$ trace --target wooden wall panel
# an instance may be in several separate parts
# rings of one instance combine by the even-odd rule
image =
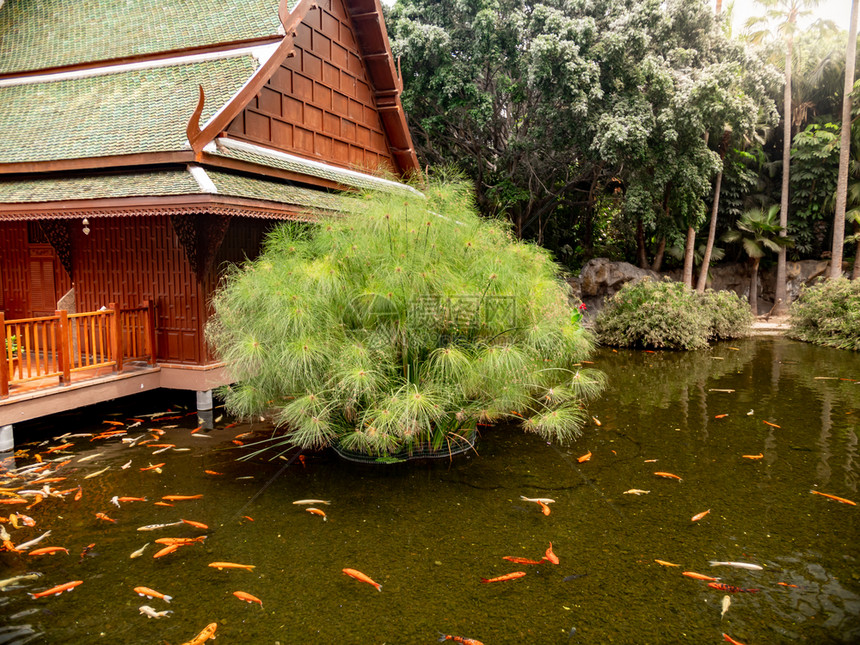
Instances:
[[[231,123],[227,130],[230,136],[344,167],[356,167],[372,172],[378,169],[394,170],[392,157],[376,106],[371,83],[364,67],[351,22],[342,0],[320,0],[319,7],[310,11],[297,29],[295,55],[285,61],[254,100]]]
[[[28,274],[29,258],[27,226],[26,222],[0,222],[0,282],[0,291],[2,291],[2,306],[6,319],[11,319],[28,317],[28,297],[29,281]]]

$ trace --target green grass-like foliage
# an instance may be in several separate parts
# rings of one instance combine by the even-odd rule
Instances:
[[[595,321],[595,331],[601,343],[612,346],[695,350],[707,347],[709,341],[740,337],[748,334],[753,317],[747,304],[733,292],[708,290],[701,296],[681,283],[666,279],[658,281],[645,278],[639,281],[627,283],[604,304]]]
[[[222,390],[228,411],[244,417],[266,413],[283,431],[275,442],[279,447],[319,448],[336,442],[347,449],[381,457],[428,442],[439,448],[481,424],[522,416],[524,428],[556,441],[574,438],[584,417],[582,401],[596,395],[604,385],[603,373],[578,365],[594,347],[592,337],[573,318],[564,286],[548,253],[535,245],[515,240],[507,221],[479,218],[467,184],[439,182],[423,188],[426,197],[373,193],[361,198],[355,213],[326,218],[314,225],[283,224],[271,233],[259,258],[229,271],[213,300],[215,312],[206,334],[218,357],[227,362],[236,384]]]
[[[842,277],[818,282],[810,287],[805,287],[790,308],[790,337],[807,342],[838,348],[860,351],[860,280],[851,280]]]

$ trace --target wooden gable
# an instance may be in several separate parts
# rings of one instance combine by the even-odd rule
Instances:
[[[296,29],[295,54],[284,61],[257,95],[231,123],[226,131],[230,136],[338,166],[364,169],[372,172],[378,169],[397,172],[374,97],[373,88],[364,65],[352,22],[342,0],[320,0],[319,6],[309,11]]]

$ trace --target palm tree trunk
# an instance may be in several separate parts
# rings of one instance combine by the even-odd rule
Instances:
[[[692,288],[695,245],[695,236],[696,232],[694,227],[690,226],[688,228],[685,247],[683,277],[683,282],[685,286]]]
[[[749,294],[749,300],[752,311],[754,315],[758,316],[758,305],[757,280],[760,258],[754,258]]]
[[[789,31],[787,39],[787,49],[785,61],[784,115],[782,184],[781,189],[780,223],[781,229],[780,236],[787,236],[787,222],[789,206],[789,188],[791,155],[792,111],[791,90],[793,37]],[[786,258],[786,247],[781,247],[778,253],[777,269],[775,291],[774,315],[781,315],[787,312]]]
[[[654,260],[651,266],[651,270],[655,272],[659,272],[661,268],[663,259],[664,259],[665,249],[667,241],[665,235],[660,239],[655,255]]]
[[[842,109],[840,151],[833,233],[830,270],[829,278],[839,278],[842,274],[842,265],[849,162],[850,154],[851,130],[851,93],[853,89],[855,64],[858,14],[858,0],[853,0],[846,56]]]
[[[855,260],[852,273],[852,280],[856,280],[860,279],[860,239],[859,237],[856,245],[855,256]],[[854,222],[854,235],[860,235],[860,223]]]
[[[716,178],[713,202],[708,237],[696,288],[699,294],[704,294],[712,251],[714,244],[723,173],[722,168]],[[730,132],[725,129],[720,146],[721,169],[724,163],[730,138]]]

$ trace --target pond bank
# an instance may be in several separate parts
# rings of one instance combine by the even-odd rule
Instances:
[[[785,336],[790,327],[788,316],[759,316],[752,324],[750,332],[752,336]]]

